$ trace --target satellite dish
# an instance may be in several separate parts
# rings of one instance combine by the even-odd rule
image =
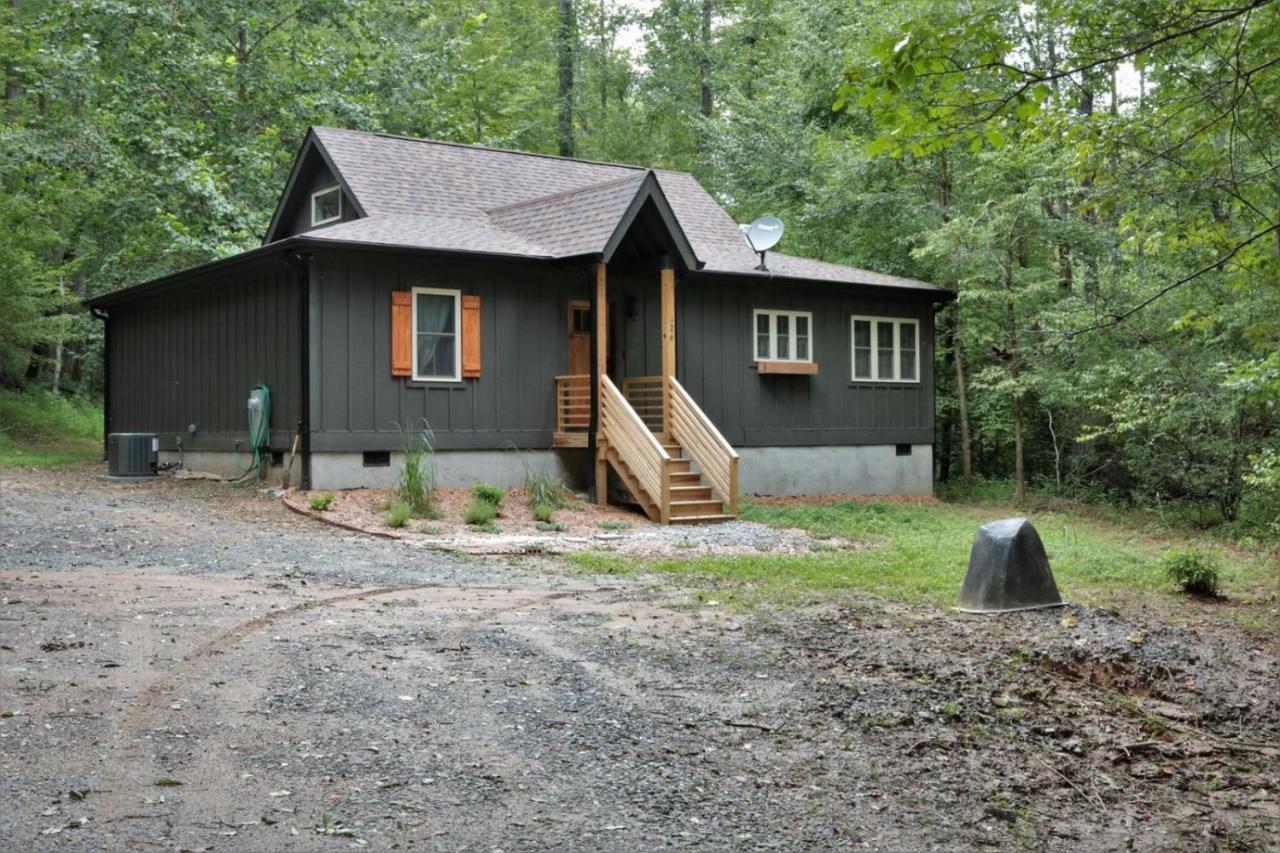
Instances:
[[[752,249],[760,255],[760,264],[756,269],[763,271],[768,271],[765,263],[765,253],[780,241],[784,233],[784,225],[778,218],[770,216],[764,216],[757,219],[744,229],[747,241]]]

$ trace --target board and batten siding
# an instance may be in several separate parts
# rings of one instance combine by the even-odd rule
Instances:
[[[554,377],[567,369],[567,300],[588,296],[587,269],[486,259],[455,259],[352,250],[317,252],[311,263],[311,419],[313,452],[399,450],[406,440],[402,432],[430,426],[435,449],[549,449],[556,421]],[[480,297],[481,376],[456,382],[423,382],[391,376],[391,292],[418,287],[453,289]]]
[[[809,286],[780,280],[761,285],[696,274],[684,276],[676,288],[677,374],[680,381],[732,445],[743,447],[916,444],[932,444],[934,427],[933,306],[926,300],[908,297],[897,298],[839,284]],[[919,320],[919,383],[856,382],[852,379],[851,316],[866,315]],[[759,375],[755,367],[753,344],[753,312],[756,308],[807,311],[813,314],[813,353],[819,369],[816,375]],[[614,352],[622,356],[621,375],[654,375],[660,372],[658,289],[655,275],[652,282],[626,281],[620,289],[622,301],[634,300]]]
[[[247,399],[252,388],[264,382],[271,390],[270,445],[275,450],[288,450],[299,416],[301,355],[298,275],[276,258],[263,264],[213,271],[168,293],[151,294],[109,307],[110,383],[109,429],[113,432],[158,432],[162,450],[176,450],[179,436],[184,450],[234,450],[237,439],[247,446]]]

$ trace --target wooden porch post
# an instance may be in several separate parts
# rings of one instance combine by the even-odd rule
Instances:
[[[663,397],[662,402],[663,434],[669,437],[671,429],[671,406],[670,381],[676,374],[676,339],[675,316],[675,272],[673,268],[665,267],[661,269],[661,325]]]
[[[607,287],[606,264],[602,262],[596,264],[596,285],[594,305],[595,333],[595,360],[596,383],[595,393],[597,401],[603,401],[604,378],[607,374],[608,335],[607,318]],[[595,446],[596,452],[594,481],[596,501],[599,506],[608,506],[608,470],[606,458],[607,441],[600,428],[600,419],[598,415],[596,426]]]

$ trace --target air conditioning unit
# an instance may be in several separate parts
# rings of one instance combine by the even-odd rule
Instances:
[[[109,433],[108,438],[108,477],[147,477],[156,475],[158,464],[158,435],[153,433]]]

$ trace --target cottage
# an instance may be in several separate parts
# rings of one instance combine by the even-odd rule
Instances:
[[[689,174],[315,126],[309,130],[260,248],[98,297],[89,303],[106,327],[107,432],[157,432],[163,459],[206,470],[235,471],[237,453],[250,453],[245,411],[249,389],[266,384],[272,401],[261,449],[275,465],[297,441],[303,484],[315,488],[388,486],[395,480],[405,430],[430,424],[441,484],[519,483],[524,451],[539,451],[560,474],[606,499],[609,481],[658,521],[711,520],[735,515],[739,493],[931,493],[932,483],[934,308],[952,295],[928,283],[777,253],[761,262],[734,221]]]

